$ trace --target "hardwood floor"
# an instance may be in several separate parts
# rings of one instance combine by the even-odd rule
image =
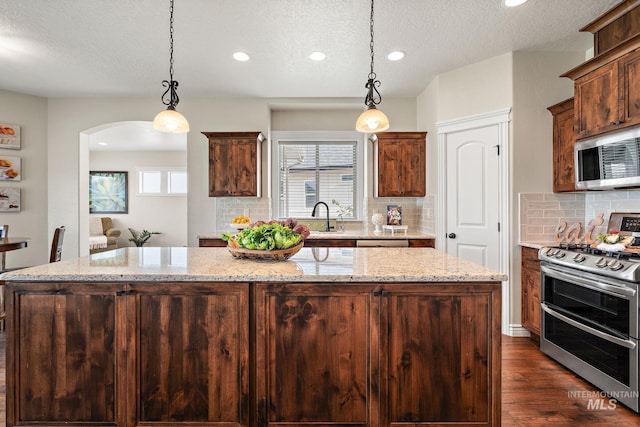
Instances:
[[[530,338],[516,338],[503,335],[502,366],[502,426],[617,426],[640,426],[640,416],[620,404],[612,409],[588,409],[589,397],[570,397],[569,392],[575,392],[574,396],[584,391],[587,396],[600,391],[541,352],[535,343]],[[607,407],[610,401],[604,398],[603,407]]]
[[[514,338],[503,335],[502,418],[503,426],[610,426],[623,427],[640,425],[640,416],[620,404],[612,409],[588,409],[588,398],[570,397],[568,392],[597,392],[597,389],[540,352],[536,345],[528,338]],[[0,426],[6,426],[5,333],[0,331]],[[604,407],[609,404],[606,400]]]

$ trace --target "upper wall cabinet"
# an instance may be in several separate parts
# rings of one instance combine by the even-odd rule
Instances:
[[[575,113],[576,139],[582,139],[626,127],[640,124],[640,48],[601,64],[589,62],[565,74],[575,80]]]
[[[640,0],[626,0],[581,30],[594,33],[594,58],[565,73],[561,77],[569,77],[575,81],[574,103],[576,139],[582,139],[640,124],[640,25],[638,21],[640,14]]]
[[[261,145],[264,139],[262,132],[201,132],[209,139],[209,197],[229,197],[248,196],[259,197],[261,188]]]
[[[547,108],[553,116],[553,192],[570,192],[575,190],[574,147],[575,142],[574,121],[574,99],[571,98]]]
[[[374,144],[374,162],[376,169],[375,173],[377,178],[374,187],[375,197],[424,197],[426,193],[426,132],[385,132],[371,136],[371,140]]]

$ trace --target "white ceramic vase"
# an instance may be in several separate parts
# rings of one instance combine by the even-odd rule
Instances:
[[[382,214],[378,213],[374,213],[372,216],[371,220],[375,227],[374,232],[375,235],[378,235],[382,233],[382,226],[384,222],[384,217]]]

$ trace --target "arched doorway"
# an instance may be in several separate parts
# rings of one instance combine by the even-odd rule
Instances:
[[[123,121],[100,125],[80,132],[79,137],[79,222],[78,226],[79,256],[89,254],[89,173],[91,169],[91,152],[101,152],[122,153],[122,166],[108,167],[112,170],[128,169],[129,174],[129,191],[131,207],[137,206],[130,197],[137,195],[137,166],[146,167],[159,167],[178,166],[186,168],[186,148],[187,138],[186,134],[170,134],[157,131],[152,128],[152,123],[147,121]],[[121,246],[129,246],[127,226],[135,228],[151,227],[155,224],[142,223],[135,216],[146,216],[140,209],[138,215],[134,212],[127,214],[126,220],[120,222],[122,234],[120,238]],[[165,233],[164,238],[170,245],[182,245],[181,237],[169,236]],[[169,230],[170,225],[176,223],[175,213],[166,218],[172,222],[162,229]],[[161,201],[157,198],[149,198],[150,206]],[[183,208],[181,203],[179,210],[184,210],[186,225],[186,194]],[[163,216],[153,215],[154,221],[162,221]],[[171,228],[172,233],[180,233],[180,228]],[[183,239],[186,243],[186,231]],[[138,207],[145,203],[138,202]]]

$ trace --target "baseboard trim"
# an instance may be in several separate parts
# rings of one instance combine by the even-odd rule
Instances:
[[[530,332],[520,324],[510,324],[509,326],[507,335],[508,335],[512,337],[530,337]]]

